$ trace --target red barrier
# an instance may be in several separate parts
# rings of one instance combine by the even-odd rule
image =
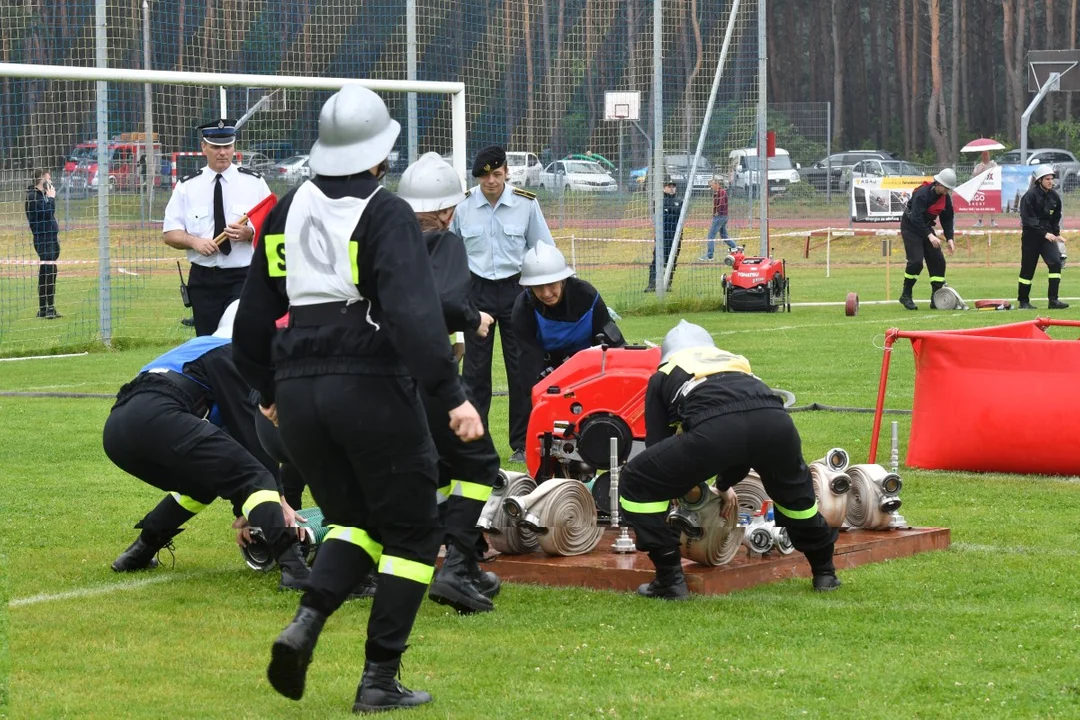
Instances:
[[[1053,340],[1044,330],[1051,326],[1080,327],[1080,322],[1039,318],[1029,321],[993,327],[953,331],[923,332],[890,329],[887,333],[869,461],[875,462],[890,355],[895,338],[911,339],[916,369],[912,425],[906,462],[911,468],[1072,475],[1080,474],[1080,349],[1080,342]]]

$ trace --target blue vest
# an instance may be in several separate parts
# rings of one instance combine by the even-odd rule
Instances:
[[[183,367],[188,363],[196,360],[212,350],[230,343],[231,338],[221,338],[209,335],[194,338],[160,356],[141,368],[140,373],[144,373],[154,369],[164,369],[183,374]]]
[[[595,307],[600,296],[597,293],[589,310],[578,321],[560,321],[548,319],[542,316],[540,312],[534,309],[538,327],[538,339],[543,349],[548,353],[573,353],[586,348],[591,347],[593,338],[592,327],[592,320]]]

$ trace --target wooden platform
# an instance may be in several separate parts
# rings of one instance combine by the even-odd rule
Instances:
[[[654,568],[645,553],[617,554],[610,549],[619,531],[609,529],[595,550],[587,555],[568,557],[552,557],[540,552],[520,556],[500,555],[494,562],[484,563],[483,567],[497,573],[504,581],[557,586],[573,586],[622,591],[631,591],[654,578]],[[684,559],[683,566],[688,586],[692,593],[721,594],[779,580],[798,577],[810,578],[810,570],[802,553],[783,555],[776,552],[760,557],[750,557],[744,546],[729,564],[716,567],[706,567]],[[841,532],[835,550],[835,564],[838,570],[934,550],[948,549],[951,531],[947,528],[913,528],[905,530],[876,531],[858,530]]]

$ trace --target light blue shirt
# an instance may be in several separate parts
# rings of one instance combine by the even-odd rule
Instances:
[[[514,188],[508,183],[494,207],[483,194],[479,186],[473,187],[470,195],[458,204],[450,229],[464,239],[470,270],[473,274],[491,280],[505,279],[520,273],[525,252],[540,242],[555,245],[537,200],[513,193]]]

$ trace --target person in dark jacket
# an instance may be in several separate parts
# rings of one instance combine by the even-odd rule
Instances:
[[[544,375],[561,365],[575,353],[600,342],[616,347],[624,347],[625,341],[599,292],[589,283],[574,276],[574,270],[568,267],[563,254],[556,247],[539,245],[526,253],[520,283],[526,289],[517,297],[512,314],[512,326],[521,343],[522,350],[519,360],[519,376],[516,380],[521,383],[531,409],[531,389]]]
[[[1030,289],[1039,258],[1042,257],[1048,268],[1048,309],[1064,309],[1070,306],[1059,300],[1059,289],[1061,280],[1062,260],[1058,243],[1066,242],[1060,234],[1062,215],[1062,204],[1060,196],[1054,191],[1054,182],[1056,175],[1051,165],[1041,165],[1035,169],[1031,186],[1020,201],[1020,211],[1022,227],[1021,244],[1021,264],[1018,286],[1018,305],[1020,309],[1037,309],[1030,302]]]
[[[56,191],[51,181],[51,174],[48,170],[36,169],[33,174],[33,183],[28,187],[24,208],[31,232],[35,251],[39,257],[38,290],[39,308],[37,318],[54,319],[62,317],[56,310],[54,302],[57,272],[56,262],[60,255],[59,228],[55,215],[55,203]]]
[[[932,294],[945,285],[946,262],[941,246],[941,240],[935,232],[935,223],[939,218],[950,255],[954,252],[954,213],[951,195],[957,184],[955,171],[947,167],[933,177],[933,181],[923,183],[913,193],[902,216],[900,229],[907,260],[903,289],[899,301],[907,310],[917,310],[918,306],[913,302],[912,291],[923,268],[924,257],[931,286],[931,310],[936,308]]]
[[[238,303],[234,301],[224,314],[215,333],[193,339],[149,362],[135,379],[121,388],[103,430],[103,447],[108,457],[120,468],[148,484],[170,493],[135,526],[142,533],[111,565],[114,571],[123,572],[155,568],[159,564],[154,556],[182,530],[182,526],[219,496],[231,501],[239,523],[260,528],[280,566],[282,588],[302,589],[309,572],[297,543],[293,511],[281,502],[274,461],[263,450],[255,429],[256,408],[249,389],[233,364],[231,345],[232,320]]]
[[[780,398],[752,373],[747,359],[717,348],[710,334],[702,327],[682,321],[664,337],[660,367],[648,382],[645,399],[646,449],[627,463],[620,480],[620,505],[635,532],[637,548],[647,553],[658,571],[655,580],[638,588],[638,593],[651,598],[676,600],[688,597],[679,548],[679,532],[664,522],[671,499],[683,496],[695,486],[716,475],[716,489],[723,494],[723,515],[736,511],[738,503],[733,486],[755,469],[776,509],[776,525],[787,528],[794,548],[804,553],[812,569],[814,590],[827,591],[840,587],[832,558],[838,531],[829,527],[818,510],[812,477],[802,454],[800,437]]]
[[[494,573],[482,571],[478,565],[481,549],[486,547],[476,523],[498,477],[500,459],[490,435],[466,444],[437,419],[446,413],[436,398],[422,391],[421,395],[439,458],[439,497],[440,517],[446,529],[446,554],[442,565],[435,575],[428,594],[433,601],[453,607],[461,613],[486,612],[494,609],[493,600],[502,583]],[[491,314],[478,310],[473,300],[467,254],[463,240],[450,229],[456,208],[466,196],[456,171],[435,152],[422,156],[403,173],[397,192],[414,210],[425,239],[448,331],[456,334],[455,351],[465,351],[464,333],[485,338],[495,320]]]
[[[330,531],[322,542],[296,616],[274,641],[267,674],[273,689],[294,700],[303,697],[307,667],[324,624],[374,566],[380,575],[368,622],[364,669],[353,707],[354,712],[371,712],[428,703],[432,695],[403,687],[397,677],[415,618],[434,574],[437,551],[443,540],[435,498],[438,479],[437,457],[418,387],[437,399],[443,409],[440,421],[464,441],[476,440],[485,434],[480,416],[466,398],[451,351],[427,249],[412,207],[380,185],[400,129],[379,96],[358,84],[347,84],[324,103],[319,120],[319,138],[311,149],[309,166],[316,177],[289,192],[272,210],[259,237],[237,315],[234,348],[238,368],[260,396],[261,411],[278,424],[286,450],[305,479]],[[274,322],[288,311],[290,325],[279,331]]]
[[[663,260],[666,265],[671,254],[680,215],[682,211],[683,201],[676,196],[676,190],[677,186],[674,180],[668,178],[664,185],[663,212]],[[648,283],[644,292],[655,292],[656,284],[656,270],[655,255],[650,260],[650,269]],[[676,250],[674,263],[677,267],[678,256],[681,249],[681,244],[678,252]],[[673,266],[672,275],[672,283],[675,269]]]

